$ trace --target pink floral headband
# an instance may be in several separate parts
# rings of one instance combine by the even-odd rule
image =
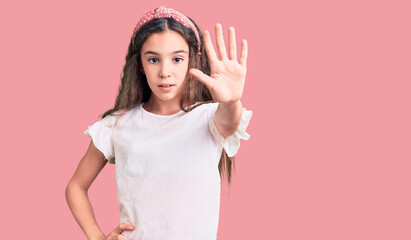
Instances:
[[[143,16],[138,22],[133,32],[132,39],[132,44],[134,44],[134,39],[137,32],[145,23],[155,18],[172,18],[176,20],[185,26],[192,29],[194,32],[197,38],[198,42],[198,52],[200,52],[200,38],[197,30],[194,24],[183,14],[173,9],[160,6],[160,7],[148,12],[145,14]]]

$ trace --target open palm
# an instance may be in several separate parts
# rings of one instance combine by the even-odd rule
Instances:
[[[246,71],[247,47],[247,41],[242,39],[240,58],[238,62],[237,57],[237,51],[236,46],[235,31],[233,27],[229,27],[228,31],[229,35],[228,56],[226,51],[221,24],[216,24],[215,30],[216,32],[216,40],[218,53],[220,58],[218,58],[214,49],[209,32],[204,30],[204,43],[210,62],[211,72],[210,77],[197,69],[191,68],[189,72],[205,85],[210,91],[215,101],[222,103],[234,102],[240,100],[242,95],[245,81]]]

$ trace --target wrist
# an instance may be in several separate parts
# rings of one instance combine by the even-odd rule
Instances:
[[[235,109],[240,109],[242,107],[241,100],[235,100],[237,101],[227,102],[222,103],[220,102],[219,104],[221,107],[223,111],[235,111]]]
[[[106,236],[102,235],[104,236],[89,238],[88,240],[105,240],[106,238]]]
[[[89,235],[88,240],[105,240],[106,238],[106,237],[101,231],[101,233],[93,235],[94,236],[90,236]]]

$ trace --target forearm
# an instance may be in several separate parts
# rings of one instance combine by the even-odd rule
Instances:
[[[215,123],[221,134],[225,137],[227,137],[234,133],[238,127],[241,119],[242,111],[242,105],[241,100],[238,100],[238,101],[230,103],[219,103],[219,105],[215,113]]]
[[[104,234],[101,230],[97,223],[92,206],[88,197],[87,191],[81,187],[77,185],[69,183],[66,189],[66,199],[69,207],[75,219],[89,240],[98,240],[106,238]]]

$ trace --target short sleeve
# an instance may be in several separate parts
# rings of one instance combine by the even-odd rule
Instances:
[[[115,164],[114,150],[112,142],[113,130],[114,125],[116,120],[116,116],[108,115],[107,116],[91,125],[89,125],[87,130],[83,133],[92,138],[92,140],[97,149],[101,151],[110,164]]]
[[[237,152],[240,146],[240,139],[249,140],[250,136],[246,131],[246,129],[252,116],[252,111],[248,110],[245,108],[242,109],[242,114],[241,118],[240,123],[235,133],[230,136],[226,139],[222,136],[216,127],[213,119],[216,109],[217,111],[218,103],[213,106],[213,107],[209,116],[209,121],[208,119],[209,127],[210,131],[213,138],[216,143],[224,148],[228,156],[230,157],[234,156]]]

